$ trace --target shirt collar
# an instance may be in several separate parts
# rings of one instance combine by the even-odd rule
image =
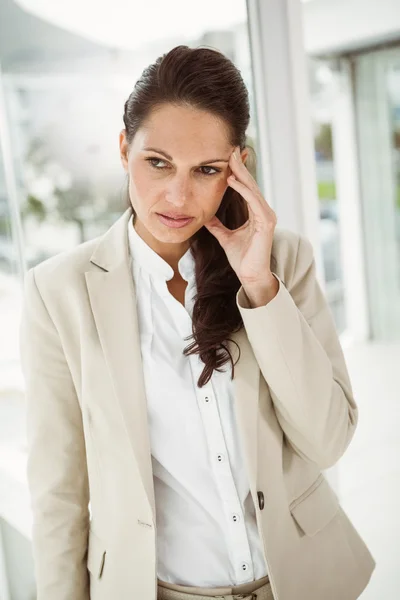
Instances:
[[[171,266],[148,245],[139,235],[136,231],[133,225],[133,213],[128,221],[128,236],[130,253],[133,261],[148,272],[152,277],[168,281],[172,279],[174,275],[174,271]],[[185,282],[194,277],[195,272],[194,265],[194,260],[190,247],[178,262],[178,269]]]

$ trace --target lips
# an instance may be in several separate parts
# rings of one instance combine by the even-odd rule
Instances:
[[[193,217],[181,216],[177,217],[175,214],[173,217],[163,214],[156,213],[160,221],[165,225],[171,228],[180,228],[185,226],[192,222]]]
[[[163,213],[157,213],[161,215],[159,216],[164,216],[164,217],[176,220],[184,219],[188,219],[191,218],[190,216],[182,214]]]

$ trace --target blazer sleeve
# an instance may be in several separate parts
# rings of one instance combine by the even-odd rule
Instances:
[[[43,301],[35,280],[35,272],[31,268],[25,276],[22,318],[20,324],[20,356],[26,391],[28,454],[27,472],[33,518],[32,537],[38,600],[89,600],[89,580],[86,564],[87,541],[89,522],[89,498],[82,416],[74,385],[57,330]]]
[[[237,302],[248,338],[262,373],[269,387],[278,420],[288,440],[301,457],[309,461],[317,463],[322,470],[328,468],[336,463],[346,450],[354,434],[358,420],[358,409],[354,399],[347,369],[331,312],[316,278],[316,269],[311,243],[299,235],[298,249],[292,276],[287,288],[278,275],[279,292],[266,306],[252,308],[242,287],[237,294]]]

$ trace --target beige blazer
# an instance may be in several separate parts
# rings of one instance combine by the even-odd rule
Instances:
[[[127,225],[132,209],[128,209],[104,235],[45,261],[27,272],[20,335],[21,361],[26,384],[29,451],[28,476],[34,520],[33,543],[38,594],[37,600],[156,600],[157,575],[156,520],[146,402],[141,361],[134,285],[129,263]],[[367,585],[376,563],[339,504],[338,499],[321,471],[339,461],[354,433],[358,417],[344,360],[329,309],[317,283],[311,244],[305,239],[285,230],[277,230],[274,239],[275,272],[281,281],[279,293],[266,307],[248,309],[243,288],[238,292],[237,301],[245,327],[233,336],[242,351],[235,372],[235,410],[275,600],[356,600]],[[235,359],[238,355],[236,345],[230,344]]]

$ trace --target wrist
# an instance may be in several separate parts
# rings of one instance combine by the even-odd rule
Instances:
[[[262,283],[244,283],[243,288],[252,308],[256,308],[268,304],[277,294],[279,290],[279,281],[272,273],[265,279],[263,279]]]

